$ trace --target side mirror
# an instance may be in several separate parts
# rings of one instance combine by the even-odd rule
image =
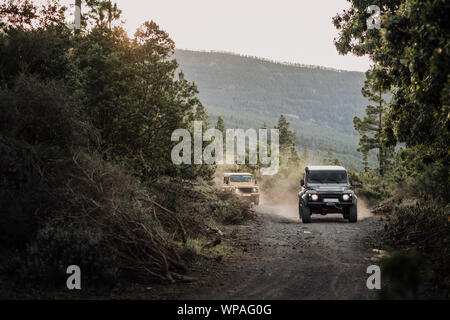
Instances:
[[[304,186],[304,179],[301,179],[300,182],[300,186]]]
[[[256,179],[255,180],[255,185],[259,184],[258,183]]]
[[[354,181],[352,180],[350,180],[350,185],[353,186],[354,186]]]

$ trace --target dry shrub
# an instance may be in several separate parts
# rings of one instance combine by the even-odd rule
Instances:
[[[182,274],[186,269],[184,263],[178,254],[178,241],[185,242],[186,238],[184,228],[175,213],[158,204],[140,184],[137,180],[116,166],[108,164],[99,157],[78,153],[70,159],[56,161],[53,178],[48,181],[55,183],[48,188],[50,202],[54,206],[51,214],[41,217],[36,235],[28,244],[23,260],[15,264],[23,266],[18,269],[26,279],[58,280],[70,264],[79,265],[87,279],[108,282],[119,277],[150,280],[155,279],[173,282],[178,278],[183,278]]]
[[[375,206],[371,210],[372,213],[381,215],[388,214],[392,213],[397,206],[402,205],[406,205],[410,203],[416,204],[418,196],[417,192],[416,187],[412,180],[408,180],[397,186],[391,197],[380,202]]]
[[[418,202],[406,202],[401,204],[396,207],[392,215],[387,216],[387,221],[384,232],[384,241],[386,245],[398,249],[403,249],[416,248],[424,258],[432,272],[423,275],[423,280],[429,282],[441,289],[444,295],[448,297],[450,293],[450,205],[431,201],[425,202],[416,201]]]
[[[211,182],[178,180],[167,177],[161,177],[149,185],[151,193],[157,196],[158,201],[168,208],[178,213],[180,219],[185,227],[188,236],[196,238],[200,234],[205,234],[207,225],[219,223],[226,224],[236,224],[251,220],[254,216],[249,203],[233,194],[227,192],[223,192]]]
[[[18,170],[2,180],[2,204],[10,203],[0,218],[0,230],[20,231],[25,235],[21,249],[14,242],[8,247],[12,254],[16,248],[20,250],[4,269],[17,275],[24,280],[36,280],[59,283],[67,276],[65,272],[68,266],[73,264],[81,266],[84,278],[92,282],[115,283],[119,279],[153,279],[173,282],[178,279],[187,279],[183,275],[187,269],[186,262],[179,256],[188,237],[197,239],[203,235],[208,236],[208,227],[220,223],[240,223],[253,217],[248,205],[233,195],[225,194],[205,182],[176,181],[168,178],[162,178],[150,185],[151,192],[137,180],[119,167],[102,160],[100,156],[77,153],[73,156],[58,151],[40,150],[35,147],[20,148],[8,142],[1,146],[6,154],[10,154],[7,169],[12,162]],[[7,217],[13,217],[23,201],[23,218],[13,222]],[[24,151],[30,163],[16,161]],[[16,228],[21,219],[29,223],[21,229]],[[21,183],[16,187],[9,183]],[[17,175],[25,176],[22,180]]]
[[[75,171],[62,190],[66,204],[60,216],[70,220],[79,227],[93,230],[97,234],[101,235],[103,244],[118,258],[121,270],[128,271],[137,276],[144,277],[152,276],[156,278],[171,281],[180,276],[179,273],[185,271],[185,267],[177,253],[177,247],[174,241],[180,239],[185,242],[185,230],[175,213],[156,203],[134,178],[126,174],[119,168],[109,165],[95,158],[79,155],[74,157]]]

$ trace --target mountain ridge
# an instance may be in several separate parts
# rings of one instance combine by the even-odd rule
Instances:
[[[352,120],[354,116],[362,116],[368,101],[360,94],[365,77],[364,73],[356,71],[334,70],[325,67],[296,64],[292,65],[255,57],[249,57],[226,52],[181,50],[177,49],[174,55],[186,79],[195,83],[199,90],[199,97],[214,122],[219,115],[224,119],[226,127],[253,128],[261,127],[264,122],[270,127],[276,124],[280,115],[284,114],[291,123],[291,128],[296,131],[299,149],[306,147],[321,157],[331,147],[343,163],[360,169],[360,154],[356,151],[358,136],[353,127]]]
[[[365,73],[361,71],[340,69],[331,67],[317,65],[305,64],[300,63],[296,62],[280,61],[258,56],[255,56],[228,51],[220,50],[197,50],[178,48],[174,51],[187,52],[207,53],[216,54],[222,54],[240,57],[253,59],[280,65],[290,66],[295,67],[299,67],[315,69],[326,70],[340,72],[346,72]]]

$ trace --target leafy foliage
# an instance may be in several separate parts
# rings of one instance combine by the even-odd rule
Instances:
[[[388,146],[392,148],[400,142],[406,146],[397,153],[395,168],[401,171],[401,181],[406,176],[415,178],[416,201],[414,205],[403,204],[394,206],[395,212],[386,226],[385,241],[395,247],[417,247],[420,254],[400,254],[388,262],[387,271],[400,285],[395,288],[396,294],[404,295],[416,293],[418,278],[413,266],[421,263],[420,255],[425,256],[433,272],[434,284],[443,287],[448,293],[449,283],[448,255],[449,219],[450,179],[449,175],[450,155],[448,144],[450,140],[449,94],[450,52],[450,26],[447,15],[450,8],[450,2],[443,0],[426,1],[408,0],[385,0],[374,3],[381,9],[381,29],[367,29],[366,20],[369,16],[366,10],[372,1],[351,0],[351,8],[333,18],[333,22],[340,33],[334,44],[341,54],[369,55],[374,63],[373,72],[368,79],[374,80],[371,89],[377,89],[381,92],[388,90],[393,96],[387,107],[383,118],[383,101],[379,100],[379,110],[374,109],[368,110],[368,117],[365,122],[356,118],[355,125],[363,134],[373,123],[369,115],[377,113],[384,119],[383,129],[376,132],[374,138],[378,138],[378,146],[369,139],[364,139],[361,152],[376,146],[380,151],[380,169],[385,158],[381,147]],[[362,190],[371,191],[368,185],[376,183],[376,175],[362,186]],[[401,191],[398,182],[389,177],[397,192]],[[373,189],[372,196],[386,196]],[[413,284],[408,291],[405,279]],[[405,271],[405,265],[412,267]]]
[[[386,260],[386,267],[393,266],[397,271],[393,269],[388,272],[396,283],[408,274],[415,278],[414,282],[404,283],[399,283],[394,293],[399,297],[408,298],[405,288],[411,288],[412,293],[417,292],[418,282],[428,282],[441,291],[440,295],[444,296],[450,294],[450,265],[448,248],[450,243],[450,211],[448,205],[444,206],[436,204],[435,202],[425,203],[416,202],[418,203],[403,203],[397,206],[394,213],[388,217],[388,222],[386,223],[384,236],[386,244],[392,247],[403,249],[408,249],[412,246],[419,250],[413,257],[416,262],[412,262],[414,266],[417,265],[418,256],[423,256],[422,261],[426,261],[426,268],[416,271],[411,265],[411,259],[399,254],[399,259],[407,261],[401,266],[390,259]]]
[[[371,1],[351,1],[352,5],[350,9],[336,16],[333,21],[340,33],[339,37],[335,41],[336,47],[340,53],[345,54],[351,52],[358,55],[369,55],[375,64],[377,82],[392,92],[392,99],[388,107],[384,136],[388,144],[393,146],[398,142],[403,142],[410,150],[415,152],[415,160],[416,172],[420,172],[420,166],[434,164],[443,168],[448,173],[443,176],[441,196],[449,200],[449,178],[448,171],[450,156],[447,145],[450,138],[449,100],[450,42],[449,24],[446,15],[450,7],[448,1],[441,0],[431,1],[397,0],[387,0],[376,3],[381,9],[382,26],[380,30],[375,29],[367,30],[366,21],[369,15],[366,10]]]
[[[29,0],[9,0],[0,4],[0,191],[0,254],[5,250],[13,256],[8,270],[24,280],[59,281],[68,265],[79,264],[87,278],[93,281],[113,282],[119,279],[149,279],[171,281],[182,279],[187,267],[179,252],[186,241],[186,232],[183,222],[189,223],[200,232],[191,236],[196,237],[204,231],[208,206],[193,195],[182,197],[187,207],[192,206],[189,213],[202,209],[197,221],[158,203],[171,185],[150,193],[146,187],[164,175],[179,179],[210,179],[216,168],[203,166],[174,167],[170,158],[170,151],[174,143],[170,140],[173,129],[184,128],[192,131],[192,120],[202,120],[208,126],[208,115],[197,96],[198,91],[195,85],[185,79],[173,57],[174,43],[155,22],[146,22],[137,31],[134,38],[129,38],[120,22],[120,9],[110,1],[89,0],[85,2],[89,13],[82,18],[82,30],[70,31],[65,25],[63,14],[65,9],[55,0],[39,7]],[[251,218],[247,205],[225,197],[218,203],[222,206],[212,209],[212,221],[232,223]],[[221,197],[220,192],[212,188],[205,191],[216,200]]]

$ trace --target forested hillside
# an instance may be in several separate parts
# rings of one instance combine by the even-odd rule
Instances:
[[[361,88],[365,78],[363,73],[333,70],[310,66],[281,64],[257,58],[245,57],[228,53],[175,50],[175,56],[187,80],[195,82],[200,91],[199,98],[207,109],[212,119],[222,116],[226,127],[261,127],[265,121],[268,126],[275,125],[280,115],[284,114],[291,123],[291,128],[297,132],[297,144],[300,148],[305,146],[313,150],[313,154],[322,155],[331,147],[343,163],[359,166],[361,162],[356,149],[358,138],[352,124],[353,116],[363,114],[367,101],[361,96]]]

